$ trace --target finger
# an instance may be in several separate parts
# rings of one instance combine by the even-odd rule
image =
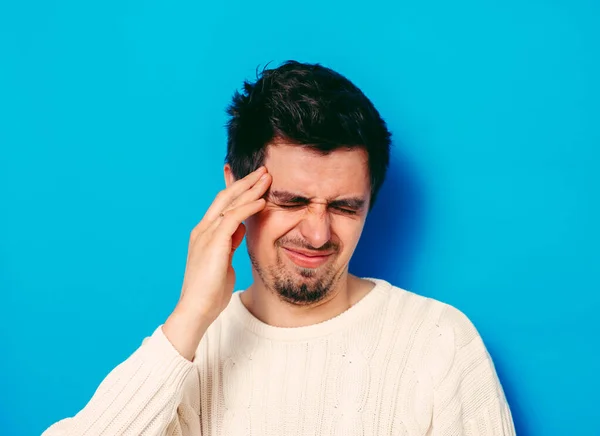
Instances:
[[[220,192],[219,193],[205,214],[203,221],[205,220],[209,223],[216,219],[219,215],[233,200],[256,184],[259,180],[266,170],[264,167],[260,167],[260,168],[241,179],[236,181],[228,187]]]
[[[201,232],[205,231],[212,234],[217,226],[219,225],[224,213],[237,208],[241,205],[254,201],[262,197],[267,190],[271,183],[272,178],[268,173],[264,173],[256,184],[255,184],[247,190],[232,204],[222,211],[212,219],[212,222],[208,221],[208,218],[213,216],[205,217],[199,225]]]
[[[203,233],[207,235],[209,237],[214,234],[221,224],[227,214],[230,215],[228,214],[234,213],[234,212],[236,208],[232,209],[228,210],[230,211],[225,211],[219,214],[217,217]],[[230,235],[231,239],[234,235],[232,234]],[[240,223],[244,220],[241,220],[239,224],[242,224]],[[244,205],[239,205],[241,206],[239,207],[244,206]],[[250,203],[246,203],[245,206],[246,205]]]
[[[246,219],[264,209],[266,202],[262,197],[257,200],[241,205],[234,209],[224,212],[223,217],[220,218],[219,222],[214,231],[214,235],[217,236],[222,235],[230,240],[240,224]]]
[[[246,232],[246,227],[244,223],[240,223],[240,224],[232,236],[232,256],[236,249],[241,245]]]
[[[235,199],[221,212],[223,213],[229,210],[235,209],[239,206],[256,200],[262,197],[269,187],[272,181],[271,174],[265,173],[261,177],[257,183],[253,185],[250,189],[244,192]]]

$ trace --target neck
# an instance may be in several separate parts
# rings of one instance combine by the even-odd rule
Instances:
[[[264,323],[278,327],[301,327],[316,324],[332,318],[344,312],[357,302],[373,288],[373,283],[350,274],[346,270],[324,299],[311,305],[297,305],[284,300],[274,291],[266,287],[262,280],[253,271],[254,283],[240,295],[241,301],[251,314]]]

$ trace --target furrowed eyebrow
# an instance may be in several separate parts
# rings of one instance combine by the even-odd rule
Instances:
[[[267,197],[271,200],[279,203],[290,204],[288,203],[301,204],[308,204],[311,200],[300,195],[285,191],[269,191],[268,195]]]
[[[330,202],[329,205],[333,207],[351,209],[355,210],[359,210],[363,209],[366,202],[364,199],[355,197],[356,198],[351,198],[335,200]]]
[[[285,191],[269,191],[268,196],[267,196],[269,200],[284,204],[309,204],[311,200],[308,198],[301,195]],[[349,198],[339,199],[329,201],[327,206],[339,208],[345,208],[355,210],[359,210],[363,209],[366,203],[365,199],[358,197],[353,197]]]

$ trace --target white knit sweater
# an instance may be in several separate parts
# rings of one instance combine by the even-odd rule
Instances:
[[[267,325],[252,316],[235,292],[228,307],[210,327],[200,344],[193,362],[181,357],[159,328],[125,361],[115,368],[103,381],[90,401],[75,417],[62,420],[50,427],[42,436],[141,435],[197,436],[220,435],[247,436],[327,435],[346,436],[355,435],[502,436],[515,434],[510,411],[490,357],[476,329],[464,314],[449,305],[394,287],[382,280],[370,279],[377,284],[365,297],[339,316],[318,324],[300,328],[279,328]]]

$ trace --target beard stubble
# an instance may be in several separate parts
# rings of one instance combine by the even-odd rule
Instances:
[[[250,250],[248,252],[252,265],[265,286],[285,301],[295,305],[312,305],[322,300],[328,295],[341,276],[343,271],[336,272],[334,259],[330,260],[325,266],[316,268],[306,268],[296,267],[295,271],[285,264],[280,251],[282,246],[296,247],[316,251],[334,251],[333,257],[339,252],[339,245],[330,241],[318,249],[314,249],[301,240],[283,238],[276,241],[275,246],[278,250],[275,265],[262,267]]]

